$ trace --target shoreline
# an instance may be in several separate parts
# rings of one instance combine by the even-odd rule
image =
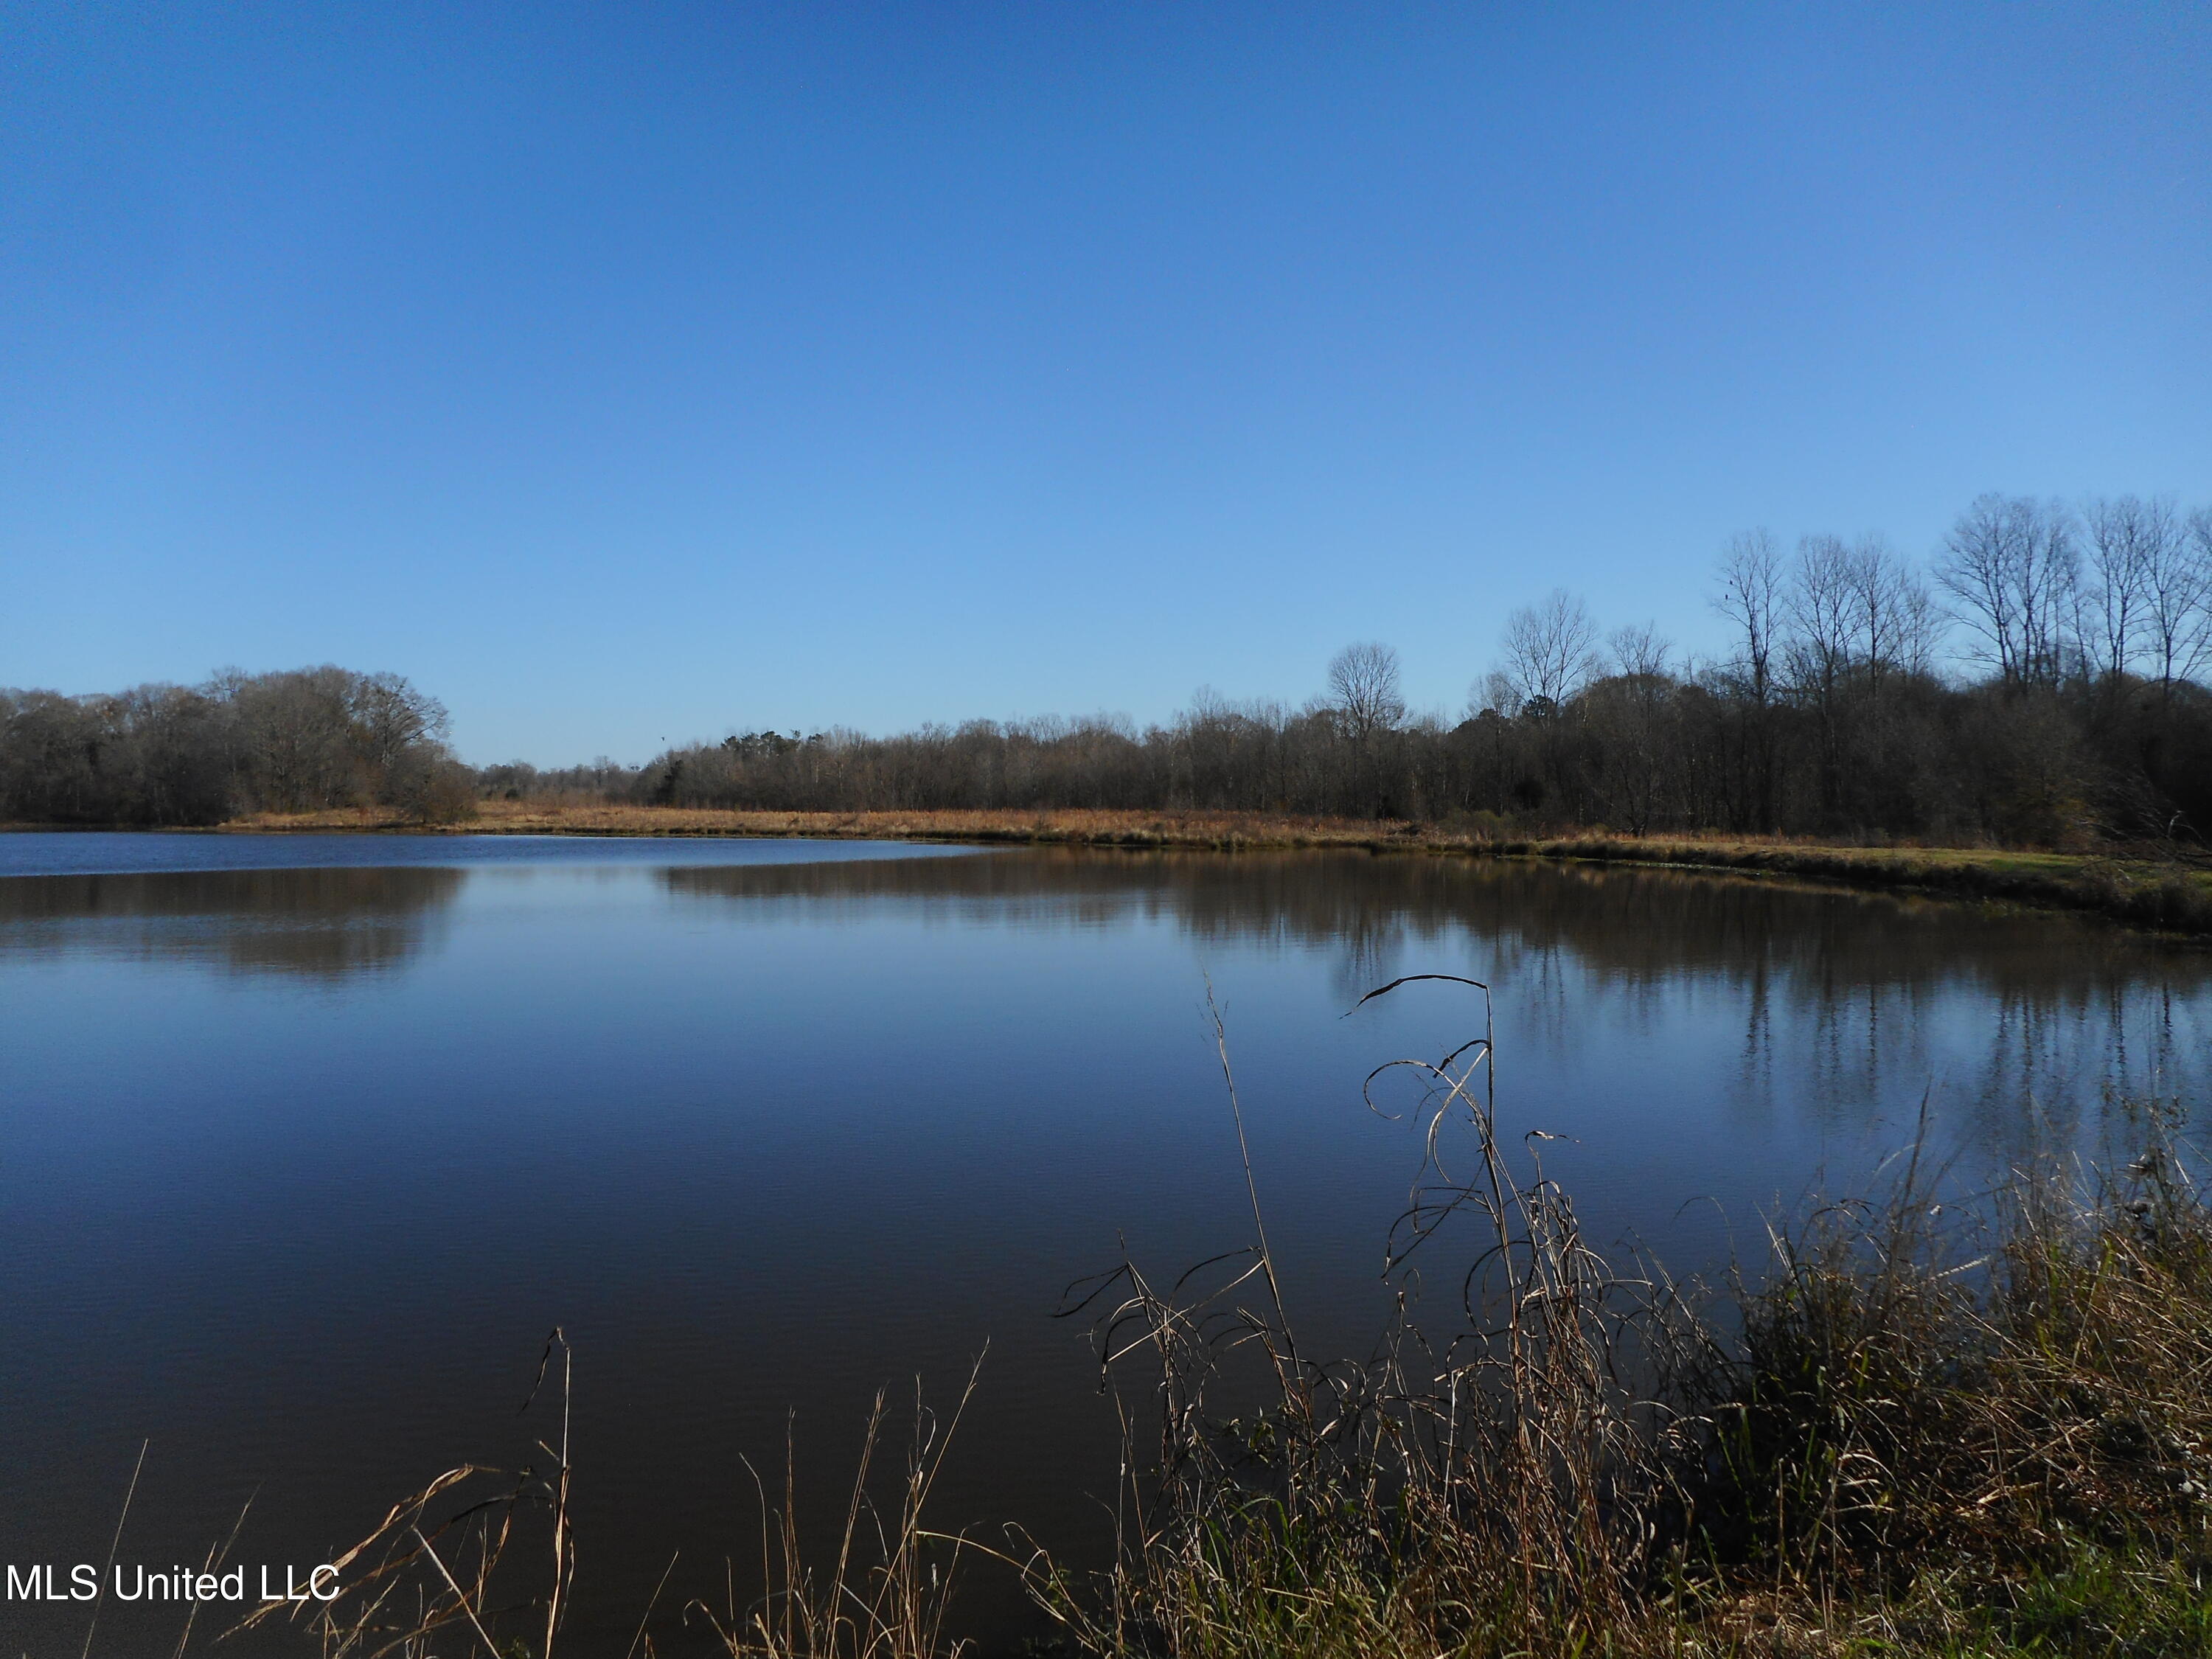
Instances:
[[[257,813],[188,833],[550,835],[635,838],[855,839],[1204,851],[1352,850],[1378,854],[1527,859],[1628,867],[1660,867],[1752,877],[1783,875],[1864,890],[1905,891],[2098,915],[2136,928],[2197,939],[2212,938],[2212,871],[2122,848],[2107,854],[1911,846],[1880,848],[1775,837],[1665,835],[1632,838],[1596,830],[1559,837],[1497,836],[1431,823],[1195,811],[1158,811],[1092,810],[815,812],[489,801],[472,819],[447,824],[410,823],[378,809],[337,809],[301,814]]]

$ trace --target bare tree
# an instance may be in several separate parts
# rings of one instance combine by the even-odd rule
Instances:
[[[2115,498],[2095,498],[2084,504],[2081,515],[2087,532],[2087,580],[2081,590],[2077,629],[2083,657],[2095,676],[2114,684],[2128,672],[2143,641],[2151,568],[2158,561],[2157,544],[2179,540],[2180,527],[2169,504],[2125,495]]]
[[[1511,678],[1501,669],[1492,669],[1470,684],[1466,713],[1472,718],[1478,718],[1486,714],[1495,714],[1509,719],[1521,712],[1519,694]]]
[[[1984,641],[1979,653],[2008,684],[2053,684],[2064,666],[2066,623],[2077,578],[2078,557],[2070,516],[2063,504],[1986,493],[1954,523],[1935,571],[1936,580],[1960,605],[1960,617]]]
[[[1366,642],[1348,646],[1331,660],[1327,672],[1331,700],[1325,710],[1351,744],[1351,772],[1346,781],[1350,793],[1340,798],[1343,805],[1363,814],[1384,815],[1396,804],[1398,792],[1393,787],[1395,769],[1385,765],[1396,749],[1380,741],[1398,730],[1406,715],[1397,653],[1386,644]]]
[[[2079,550],[2073,514],[2056,498],[2038,509],[2033,501],[2024,501],[2021,515],[2021,614],[2028,678],[2040,684],[2056,684],[2066,670],[2067,623],[2072,599],[2079,580]]]
[[[1993,663],[2005,682],[2018,681],[2022,653],[2013,568],[2016,560],[2010,526],[2010,503],[1993,494],[1980,497],[1954,523],[1936,568],[1936,581],[1962,608],[1961,617],[1983,641],[1982,658]]]
[[[1783,577],[1781,556],[1771,532],[1761,528],[1739,533],[1732,540],[1720,563],[1721,593],[1713,600],[1714,608],[1735,625],[1740,637],[1735,659],[1736,671],[1754,707],[1764,707],[1771,698],[1774,647],[1781,610]]]
[[[1595,627],[1583,600],[1557,588],[1541,602],[1518,609],[1509,617],[1504,638],[1504,672],[1522,708],[1554,714],[1579,692],[1597,667]]]
[[[1586,699],[1595,705],[1593,720],[1603,739],[1602,775],[1606,796],[1632,835],[1645,835],[1657,814],[1674,767],[1667,740],[1670,702],[1676,686],[1671,672],[1672,644],[1649,622],[1620,628],[1607,640],[1613,674],[1589,689]]]
[[[1782,561],[1775,537],[1763,527],[1736,534],[1722,556],[1718,571],[1721,590],[1712,601],[1715,610],[1735,624],[1739,637],[1723,675],[1738,713],[1729,736],[1729,757],[1725,770],[1733,781],[1729,813],[1741,826],[1765,830],[1777,826],[1778,763],[1775,700],[1778,638],[1782,623],[1784,579]]]
[[[1669,677],[1673,642],[1658,634],[1656,624],[1649,622],[1640,624],[1627,625],[1615,630],[1607,641],[1614,672],[1623,678],[1646,682],[1662,682]]]
[[[1399,657],[1394,647],[1373,641],[1349,645],[1333,658],[1328,668],[1328,681],[1334,709],[1353,742],[1364,746],[1376,733],[1396,727],[1404,719],[1407,708],[1401,693]]]
[[[1850,666],[1851,649],[1857,627],[1857,574],[1851,554],[1841,539],[1831,534],[1802,537],[1785,589],[1785,611],[1790,629],[1785,653],[1796,689],[1823,708],[1832,705]]]
[[[1802,538],[1785,592],[1785,612],[1790,625],[1784,652],[1792,694],[1813,713],[1818,734],[1819,784],[1823,811],[1832,818],[1842,807],[1846,692],[1853,665],[1851,651],[1859,629],[1859,571],[1850,549],[1835,535],[1813,535]]]
[[[2212,658],[2212,506],[2191,513],[2185,526],[2176,523],[2169,508],[2162,527],[2170,532],[2147,537],[2142,608],[2148,657],[2162,690],[2169,696],[2176,683],[2194,678]]]
[[[441,744],[449,733],[450,718],[441,702],[418,690],[402,676],[386,672],[354,676],[348,699],[356,746],[374,780],[380,782],[406,753],[427,744]]]
[[[1879,533],[1862,536],[1848,555],[1844,568],[1854,635],[1851,654],[1864,674],[1869,690],[1878,696],[1891,672],[1923,672],[1932,654],[1938,617],[1936,607],[1923,584]]]
[[[1950,618],[1920,574],[1907,567],[1894,595],[1894,666],[1917,676],[1935,673],[1938,648],[1950,626]]]

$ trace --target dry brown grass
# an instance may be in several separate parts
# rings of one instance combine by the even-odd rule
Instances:
[[[1316,1367],[1292,1342],[1255,1209],[1253,1247],[1161,1290],[1128,1263],[1100,1285],[1102,1358],[1128,1424],[1157,1420],[1158,1453],[1129,1458],[1128,1528],[1114,1571],[1090,1587],[1047,1575],[1039,1588],[1080,1650],[1106,1659],[1442,1659],[1442,1656],[1957,1656],[2032,1652],[2130,1659],[2203,1659],[2212,1640],[2212,1219],[2189,1175],[2172,1110],[2136,1109],[2142,1155],[2104,1179],[2054,1164],[2016,1171],[1994,1192],[1948,1202],[1916,1150],[1887,1188],[1776,1224],[1766,1257],[1711,1289],[1614,1273],[1583,1242],[1569,1198],[1542,1174],[1540,1135],[1510,1160],[1496,1137],[1487,1018],[1477,1036],[1439,1062],[1398,1061],[1376,1073],[1417,1079],[1430,1152],[1390,1248],[1393,1267],[1426,1251],[1432,1281],[1461,1285],[1462,1322],[1424,1332],[1407,1315],[1370,1362]],[[1276,1386],[1267,1408],[1229,1416],[1207,1403],[1239,1352],[1255,1349]]]
[[[336,1558],[332,1600],[264,1603],[235,1629],[290,1623],[321,1659],[551,1659],[577,1650],[566,1628],[577,1567],[570,1514],[569,1408],[573,1356],[557,1328],[548,1340],[531,1400],[538,1398],[557,1353],[557,1431],[536,1443],[544,1462],[517,1469],[458,1465],[392,1507],[367,1536]],[[888,1505],[876,1499],[874,1471],[890,1413],[881,1390],[867,1420],[836,1551],[822,1572],[805,1559],[799,1542],[795,1448],[787,1438],[783,1487],[774,1497],[758,1479],[761,1595],[740,1605],[733,1584],[721,1606],[694,1599],[679,1608],[662,1602],[680,1551],[637,1618],[622,1659],[652,1659],[672,1625],[683,1650],[736,1659],[957,1659],[966,1644],[946,1629],[956,1572],[963,1555],[988,1547],[927,1528],[924,1511],[976,1382],[974,1373],[949,1419],[939,1419],[916,1394],[904,1474]]]
[[[927,810],[851,812],[809,812],[491,800],[481,803],[475,820],[443,828],[446,833],[656,836],[727,836],[1008,842],[1205,848],[1417,846],[1424,843],[1420,827],[1400,822],[1206,811]],[[354,808],[294,815],[259,813],[232,820],[222,830],[258,831],[409,831],[422,828],[374,809]]]
[[[1638,1627],[1673,1431],[1651,1428],[1615,1363],[1632,1290],[1584,1241],[1572,1203],[1533,1156],[1511,1161],[1498,1139],[1487,988],[1458,976],[1423,974],[1380,988],[1363,1002],[1416,983],[1451,986],[1480,997],[1480,1032],[1437,1060],[1394,1060],[1370,1076],[1367,1098],[1381,1110],[1390,1084],[1411,1084],[1428,1152],[1389,1247],[1389,1272],[1401,1279],[1416,1255],[1457,1289],[1462,1323],[1424,1330],[1404,1311],[1371,1361],[1321,1364],[1300,1353],[1276,1279],[1256,1188],[1250,1189],[1255,1243],[1158,1287],[1130,1261],[1079,1290],[1067,1313],[1097,1309],[1101,1364],[1127,1425],[1152,1419],[1156,1444],[1128,1432],[1127,1522],[1115,1566],[1092,1585],[1042,1570],[1031,1582],[1079,1651],[1102,1656],[1430,1656],[1494,1649],[1570,1653],[1597,1650]],[[1224,1418],[1214,1401],[1238,1360],[1260,1356],[1267,1404]]]

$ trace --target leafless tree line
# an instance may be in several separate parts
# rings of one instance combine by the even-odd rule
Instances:
[[[395,674],[366,674],[326,666],[256,675],[225,670],[199,686],[146,685],[118,694],[70,696],[50,691],[0,691],[0,821],[149,825],[210,823],[255,809],[293,812],[340,805],[379,805],[426,821],[453,818],[471,809],[478,785],[447,747],[448,714],[440,703]]]
[[[1184,808],[1420,819],[1539,831],[1580,826],[2060,843],[2106,836],[2185,841],[2212,833],[2212,513],[2128,495],[2081,504],[1987,495],[1970,506],[1924,566],[1876,537],[1738,535],[1719,557],[1711,596],[1728,645],[1704,660],[1683,656],[1649,623],[1601,630],[1583,600],[1562,589],[1503,618],[1494,667],[1474,682],[1462,716],[1408,711],[1395,651],[1366,641],[1340,652],[1309,702],[1232,701],[1204,689],[1171,720],[1142,728],[1121,715],[931,726],[894,736],[757,730],[671,749],[639,768],[607,761],[550,772],[518,763],[465,774],[445,749],[445,711],[403,680],[328,667],[75,699],[48,692],[0,693],[0,816],[18,822],[196,823],[255,807],[285,811],[374,801],[424,817],[453,816],[473,796],[792,810]]]
[[[592,789],[635,802],[799,810],[1190,808],[1498,822],[1532,830],[1601,824],[1632,833],[1686,829],[2037,842],[2212,833],[2212,697],[2201,681],[2212,653],[2212,513],[2128,495],[2081,505],[1990,495],[1962,513],[1935,558],[1922,568],[1876,536],[1805,535],[1791,548],[1763,530],[1735,538],[1715,568],[1712,606],[1729,628],[1728,647],[1705,661],[1685,658],[1649,623],[1602,631],[1583,600],[1563,589],[1504,618],[1495,667],[1474,683],[1463,718],[1408,713],[1396,652],[1376,642],[1351,645],[1327,666],[1323,691],[1305,703],[1235,702],[1204,690],[1172,720],[1140,730],[1120,716],[926,726],[898,736],[755,732],[671,750],[641,768],[542,775],[512,767],[484,775],[494,793]]]

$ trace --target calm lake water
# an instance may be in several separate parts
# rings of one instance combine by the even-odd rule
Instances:
[[[1081,1327],[1049,1316],[1065,1285],[1130,1254],[1168,1273],[1249,1238],[1242,1170],[1205,1007],[1209,978],[1224,1009],[1261,1196],[1305,1351],[1365,1353],[1386,1312],[1381,1244],[1418,1166],[1418,1129],[1366,1110],[1360,1080],[1382,1060],[1443,1052],[1480,1025],[1462,994],[1416,987],[1345,1018],[1361,993],[1402,972],[1467,973],[1496,988],[1502,1122],[1566,1135],[1547,1156],[1600,1240],[1642,1240],[1686,1269],[1715,1263],[1766,1207],[1860,1176],[1931,1107],[1936,1143],[1972,1172],[2054,1144],[2127,1152],[2127,1093],[2212,1106],[2212,956],[2073,919],[1715,878],[1351,854],[1210,855],[799,842],[13,835],[0,850],[0,1562],[101,1561],[142,1441],[150,1441],[120,1557],[196,1563],[252,1497],[236,1559],[313,1564],[368,1528],[392,1501],[458,1462],[528,1462],[532,1425],[517,1416],[551,1327],[574,1339],[583,1651],[595,1626],[619,1646],[678,1549],[664,1610],[723,1589],[725,1558],[757,1559],[750,1460],[775,1472],[794,1410],[804,1511],[832,1520],[877,1388],[951,1404],[988,1342],[979,1389],[939,1488],[940,1524],[1016,1522],[1079,1559],[1105,1539],[1116,1431]],[[77,1651],[84,1611],[0,1602],[0,1650]],[[95,1653],[167,1652],[179,1620],[110,1607]],[[978,1574],[977,1628],[1020,1631]]]

